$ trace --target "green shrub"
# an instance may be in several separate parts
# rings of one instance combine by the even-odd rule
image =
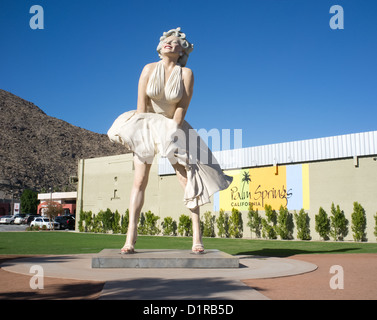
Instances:
[[[172,217],[165,217],[163,222],[161,223],[162,227],[162,231],[163,235],[170,236],[176,236],[177,234],[177,224],[175,220],[174,221]]]
[[[116,233],[120,233],[121,229],[120,223],[121,217],[118,211],[117,209],[113,215],[112,222],[112,226],[111,226],[113,233],[118,234]]]
[[[349,223],[345,216],[344,211],[340,209],[339,205],[335,208],[334,202],[333,204],[332,202],[331,211],[332,216],[330,216],[330,234],[333,238],[335,241],[342,240],[347,236],[348,232],[348,223]]]
[[[137,229],[138,234],[142,235],[146,235],[147,233],[146,234],[145,219],[146,221],[145,216],[143,212],[141,212],[138,225]]]
[[[92,226],[92,230],[90,231],[97,233],[103,232],[103,228],[102,221],[103,211],[100,211],[97,215],[93,214],[93,217],[92,222],[93,220]]]
[[[218,236],[222,238],[228,238],[229,236],[229,215],[226,213],[225,213],[223,209],[220,209],[219,216],[216,220],[217,227],[218,231]]]
[[[353,237],[355,241],[366,241],[366,214],[364,209],[358,202],[354,202],[354,207],[353,212],[351,216],[352,224],[351,229],[353,233]]]
[[[319,208],[319,212],[315,217],[315,229],[323,239],[324,240],[329,240],[330,228],[330,220],[325,210],[321,207]]]
[[[117,210],[114,214],[109,208],[105,211],[101,210],[96,216],[90,211],[86,212],[81,210],[79,217],[78,228],[80,232],[91,232],[100,233],[98,232],[105,233],[111,231],[114,233],[118,233],[122,231],[121,228],[121,218],[123,222],[123,219]],[[128,228],[128,222],[127,225]]]
[[[277,220],[276,231],[279,236],[284,240],[289,240],[293,239],[293,229],[294,231],[293,215],[289,212],[287,208],[281,205],[279,209],[279,213],[277,216]]]
[[[277,215],[276,211],[272,209],[272,206],[266,204],[265,207],[265,212],[266,218],[262,218],[262,234],[263,238],[270,239],[277,239],[276,228],[277,219]]]
[[[123,214],[121,218],[121,222],[120,225],[121,223],[120,231],[122,234],[126,234],[128,229],[129,221],[129,209],[127,209],[124,215]]]
[[[85,216],[85,212],[81,211],[80,211],[79,215],[78,228],[79,232],[84,232],[85,230],[84,224]]]
[[[87,213],[85,217],[85,231],[87,232],[92,231],[93,227],[94,219],[92,211],[91,211],[87,212]]]
[[[93,220],[92,215],[93,217],[92,211],[84,212],[86,211],[81,211],[79,217],[80,217],[79,221],[78,226],[80,232],[88,232],[92,231],[93,225]]]
[[[258,212],[258,208],[257,210],[254,210],[252,205],[250,205],[248,212],[248,222],[247,224],[249,227],[252,234],[254,232],[257,238],[260,238],[261,236],[262,223],[262,219]]]
[[[242,213],[238,210],[236,208],[232,208],[232,212],[230,217],[229,220],[229,236],[231,237],[238,238],[242,238],[243,234],[243,226]]]
[[[265,214],[267,218],[267,222],[270,223],[272,223],[273,226],[276,226],[277,222],[277,214],[275,210],[271,208],[273,207],[269,205],[265,205]]]
[[[149,211],[145,213],[145,224],[146,234],[151,235],[157,235],[160,233],[160,229],[157,226],[157,222],[160,218],[160,217],[155,215],[150,211]]]
[[[145,213],[141,212],[138,228],[138,233],[142,235],[156,235],[160,233],[160,230],[157,226],[157,221],[161,218],[151,213],[153,212],[149,211]]]
[[[181,236],[192,236],[192,221],[190,217],[186,215],[183,214],[179,217],[178,232]]]
[[[111,230],[112,230],[113,222],[113,214],[112,212],[109,208],[105,211],[101,211],[102,213],[101,219],[102,225],[102,232],[105,233]]]
[[[374,234],[377,238],[377,212],[375,216],[374,215],[375,223]]]
[[[305,211],[304,209],[301,209],[298,214],[295,211],[294,216],[296,222],[297,232],[297,238],[301,240],[311,240],[310,231],[310,220],[309,216]]]
[[[215,218],[217,218],[213,215],[212,215],[210,211],[208,211],[204,213],[203,229],[202,234],[205,237],[215,237]]]

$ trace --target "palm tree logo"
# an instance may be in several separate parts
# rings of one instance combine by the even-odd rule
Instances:
[[[244,189],[245,183],[249,184],[249,182],[251,182],[250,174],[249,171],[245,171],[244,170],[242,179],[241,181],[243,182],[242,191],[242,195],[244,195]]]

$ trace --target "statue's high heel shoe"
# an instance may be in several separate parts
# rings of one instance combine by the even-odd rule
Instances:
[[[121,254],[131,254],[135,253],[134,246],[132,245],[125,245],[121,250]]]
[[[204,254],[204,248],[203,244],[196,244],[192,246],[192,252],[195,254]]]
[[[137,234],[136,234],[134,243],[132,244],[134,245],[126,244],[125,244],[121,250],[121,254],[131,254],[135,253],[135,251],[134,247],[136,243],[137,238]]]

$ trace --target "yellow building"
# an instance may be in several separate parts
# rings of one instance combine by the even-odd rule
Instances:
[[[377,212],[377,131],[275,144],[270,145],[213,152],[226,174],[235,177],[229,188],[212,196],[212,203],[201,207],[201,212],[210,211],[216,215],[220,209],[230,212],[235,207],[243,213],[244,237],[252,237],[247,224],[247,211],[250,203],[264,216],[264,207],[267,203],[277,210],[283,205],[292,212],[304,208],[309,214],[312,240],[318,240],[319,236],[315,229],[315,217],[320,207],[324,208],[329,216],[331,204],[339,205],[349,221],[349,233],[345,240],[353,240],[351,228],[351,215],[353,211],[353,204],[356,200],[364,207],[367,217],[367,238],[369,242],[375,242],[374,228],[375,224],[374,216]],[[78,210],[97,212],[108,209],[124,214],[129,204],[129,198],[133,177],[132,153],[124,155],[80,160],[78,171],[78,189],[77,202]],[[189,215],[189,211],[183,204],[183,191],[167,159],[156,157],[151,169],[143,212],[150,210],[162,219],[169,216],[178,221],[181,214]]]

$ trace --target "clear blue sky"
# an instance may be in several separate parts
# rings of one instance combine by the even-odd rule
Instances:
[[[377,0],[249,0],[245,1],[193,0],[188,1],[154,0],[63,0],[0,0],[0,87],[34,103],[49,115],[98,133],[106,133],[115,118],[123,112],[136,108],[138,78],[144,65],[159,59],[155,50],[162,32],[180,26],[195,47],[186,65],[193,70],[195,77],[194,95],[186,119],[194,128],[243,129],[243,147],[367,131],[377,129]],[[33,30],[29,27],[30,7],[37,4],[44,8],[44,30]],[[328,11],[336,3],[344,8],[344,30],[332,30],[328,24],[332,15]]]

